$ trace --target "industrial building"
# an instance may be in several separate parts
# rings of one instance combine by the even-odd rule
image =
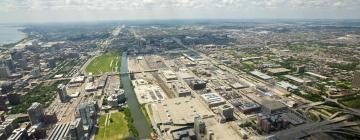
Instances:
[[[291,80],[291,82],[297,85],[301,85],[311,82],[310,80],[306,80],[290,75],[284,75],[283,77],[287,78],[287,79]]]
[[[267,72],[271,75],[283,75],[288,73],[292,71],[291,70],[284,68],[269,68],[271,69],[267,69]]]
[[[36,102],[34,102],[27,110],[31,124],[34,125],[40,123],[44,121],[44,111],[43,107],[40,103]]]
[[[324,80],[328,79],[328,77],[318,74],[310,72],[305,72],[305,74],[306,74],[313,77],[323,80]]]
[[[177,125],[182,124],[183,125],[191,123],[194,123],[194,118],[198,116],[202,118],[211,117],[213,113],[208,110],[206,106],[205,106],[197,100],[193,98],[189,97],[186,97],[182,98],[178,98],[168,99],[158,103],[154,103],[154,104],[150,106],[152,111],[153,111],[152,115],[154,115],[152,117],[157,127],[161,130],[169,130],[178,129],[178,126],[174,125],[173,127],[172,124],[177,124]]]
[[[215,93],[205,93],[207,94],[202,94],[201,96],[203,101],[207,104],[208,104],[209,107],[214,107],[222,105],[226,103],[225,99],[222,98],[219,94]]]
[[[284,81],[279,81],[281,82],[277,82],[276,85],[288,91],[298,91],[299,90],[298,86],[296,86],[288,82]]]
[[[262,107],[262,112],[266,114],[275,114],[280,113],[286,110],[287,110],[287,106],[281,103],[281,102],[269,100],[267,99],[262,99],[260,102],[260,103]]]
[[[252,74],[252,75],[257,77],[263,80],[267,81],[268,80],[272,80],[272,77],[261,72],[257,71],[251,71],[250,74]]]
[[[150,84],[146,81],[142,79],[138,79],[133,81],[134,89],[137,98],[140,104],[145,103],[153,102],[157,102],[165,99],[166,97],[165,93],[163,91],[160,87],[156,85]]]

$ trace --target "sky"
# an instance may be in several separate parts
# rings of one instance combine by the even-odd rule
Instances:
[[[126,20],[171,19],[360,19],[360,0],[0,0],[0,23],[19,23],[44,22],[88,21],[111,20]]]

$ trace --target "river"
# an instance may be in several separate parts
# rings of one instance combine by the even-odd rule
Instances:
[[[124,74],[122,75],[121,76],[121,81],[126,94],[128,107],[129,107],[131,114],[134,120],[134,125],[137,130],[139,133],[140,140],[141,139],[146,139],[150,137],[150,134],[151,128],[144,115],[141,110],[141,107],[134,92],[129,75],[130,74]],[[126,53],[125,51],[122,55],[122,60],[120,71],[122,73],[127,73],[128,71],[128,58]]]

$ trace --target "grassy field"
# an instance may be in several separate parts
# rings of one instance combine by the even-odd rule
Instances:
[[[360,109],[360,96],[355,96],[357,97],[349,97],[342,100],[339,100],[339,102],[346,106],[351,108],[355,108]]]
[[[116,52],[110,52],[112,53],[108,53],[102,54],[103,55],[97,57],[89,63],[90,64],[86,67],[86,71],[87,73],[91,72],[94,74],[100,74],[108,72],[114,72],[118,71],[121,61],[121,57],[120,53]]]
[[[95,136],[95,140],[119,140],[125,138],[129,136],[129,133],[126,119],[125,118],[125,114],[122,112],[115,112],[117,113],[112,113],[110,114],[108,119],[107,120],[107,115],[101,115],[99,121],[99,129]]]
[[[68,80],[60,80],[48,85],[41,84],[27,92],[27,94],[26,94],[20,98],[21,103],[12,107],[10,114],[25,113],[26,113],[27,109],[33,104],[31,103],[37,102],[41,103],[44,107],[48,107],[55,98],[57,94],[56,93],[57,86],[60,84],[66,84],[70,81]]]

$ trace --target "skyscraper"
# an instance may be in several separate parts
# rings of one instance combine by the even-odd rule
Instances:
[[[7,58],[4,62],[5,65],[7,66],[11,73],[15,73],[16,67],[13,60],[11,58]]]
[[[34,125],[42,122],[44,118],[44,111],[43,107],[40,103],[36,102],[34,102],[28,109],[27,111],[28,113],[31,124]]]
[[[9,77],[10,75],[10,71],[7,66],[3,65],[0,64],[0,79],[5,79]]]
[[[70,138],[70,140],[83,140],[84,138],[84,134],[85,134],[84,132],[82,120],[81,118],[78,118],[70,124],[69,132]]]
[[[87,102],[89,103],[81,103],[78,107],[78,113],[80,117],[82,120],[83,124],[85,128],[85,130],[90,131],[91,131],[94,125],[96,110],[96,109],[93,103],[91,102]]]
[[[62,102],[66,102],[68,97],[67,95],[66,86],[62,84],[60,84],[59,83],[57,92],[61,101]]]
[[[0,111],[6,111],[7,110],[6,103],[6,95],[0,95]]]
[[[51,68],[55,68],[56,66],[56,62],[54,58],[51,58],[47,60],[48,62],[48,67]]]

